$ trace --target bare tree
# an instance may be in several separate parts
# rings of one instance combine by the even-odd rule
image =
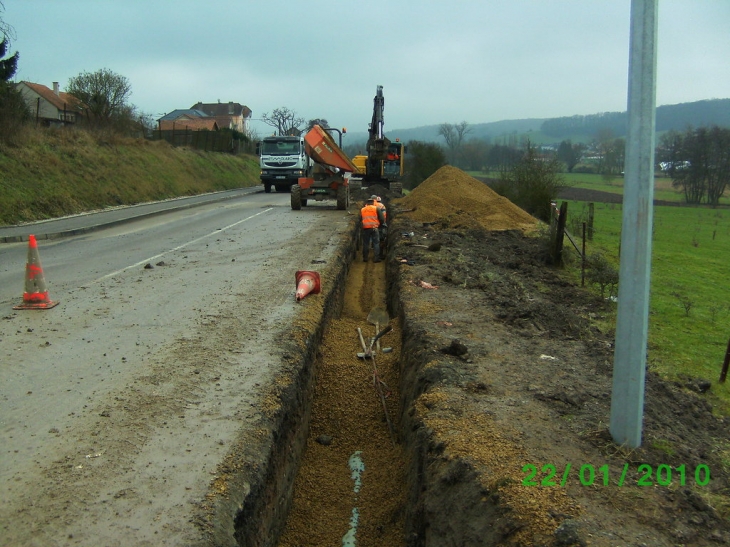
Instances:
[[[440,125],[438,135],[443,136],[443,137],[450,152],[450,164],[455,165],[459,153],[465,136],[471,130],[468,126],[468,122],[464,121],[457,124],[444,123]]]
[[[682,136],[675,135],[671,144],[679,150],[673,153],[677,160],[673,161],[669,170],[675,187],[679,187],[683,189],[687,203],[699,204],[704,201],[711,205],[717,205],[721,197],[724,193],[730,180],[730,129],[714,126],[710,128],[702,127],[695,130],[689,129]]]
[[[131,85],[126,77],[117,74],[108,69],[101,69],[93,73],[84,72],[75,77],[70,78],[66,90],[70,94],[74,96],[84,103],[89,119],[106,126],[117,117],[127,115],[129,108],[127,101],[131,93]]]
[[[282,107],[273,110],[271,114],[265,113],[262,116],[262,121],[276,129],[279,135],[300,134],[301,128],[305,123],[305,119],[299,116],[293,111],[286,107]]]

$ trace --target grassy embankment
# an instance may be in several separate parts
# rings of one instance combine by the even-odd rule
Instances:
[[[711,380],[713,397],[726,415],[730,410],[730,385],[717,383],[730,335],[730,286],[727,282],[730,273],[730,208],[658,206],[654,208],[648,361],[649,368],[672,380],[686,376]],[[621,205],[595,203],[595,238],[588,246],[588,253],[601,252],[617,266],[622,219]],[[622,193],[623,179],[608,186],[598,176],[574,175],[579,187]],[[671,187],[669,179],[657,179],[655,198],[682,203],[684,195]],[[583,202],[569,203],[569,215],[587,216],[587,204]]]
[[[164,142],[133,139],[118,139],[102,142],[83,130],[60,130],[30,130],[21,147],[0,147],[0,225],[7,225],[62,216],[119,205],[126,205],[250,186],[259,184],[258,160],[253,156],[205,152],[173,147]]]

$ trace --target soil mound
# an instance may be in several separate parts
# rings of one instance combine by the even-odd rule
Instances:
[[[499,195],[482,182],[453,166],[444,166],[414,189],[408,196],[397,201],[398,206],[408,218],[425,223],[438,223],[445,227],[471,229],[482,227],[487,230],[512,230],[531,231],[537,227],[539,221],[507,199]]]

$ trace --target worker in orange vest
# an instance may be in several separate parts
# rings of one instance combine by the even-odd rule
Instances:
[[[379,229],[381,225],[387,226],[382,210],[375,205],[377,197],[373,195],[366,201],[366,205],[360,210],[360,220],[362,231],[362,242],[363,262],[367,262],[371,243],[374,251],[374,258],[373,262],[377,263],[381,261],[380,254]]]

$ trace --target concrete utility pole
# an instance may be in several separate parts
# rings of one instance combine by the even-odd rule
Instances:
[[[625,175],[617,320],[610,422],[610,431],[615,442],[634,448],[641,446],[643,417],[652,241],[656,86],[656,43],[658,20],[657,8],[658,0],[631,0],[630,51],[628,93],[628,129],[625,158]]]

